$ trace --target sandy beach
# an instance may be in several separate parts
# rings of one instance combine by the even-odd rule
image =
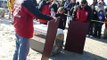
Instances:
[[[87,36],[84,50],[84,54],[79,54],[71,52],[66,51],[62,51],[61,53],[54,56],[50,57],[50,60],[107,60],[107,39],[103,39],[89,38]],[[15,34],[13,25],[11,24],[11,20],[6,19],[2,18],[0,18],[0,60],[12,60],[14,51],[15,49],[15,36],[14,36]],[[27,58],[27,60],[41,60],[41,58],[42,54],[33,50],[30,48],[30,50],[29,54]]]

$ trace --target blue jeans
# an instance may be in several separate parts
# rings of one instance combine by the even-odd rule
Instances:
[[[16,39],[17,37],[16,42],[16,49],[14,55],[13,60],[26,60],[26,58],[29,52],[29,39],[28,38],[24,38],[16,34]]]

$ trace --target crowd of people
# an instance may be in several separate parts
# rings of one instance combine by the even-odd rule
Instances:
[[[103,36],[103,38],[107,38],[107,30],[106,32],[107,28],[107,20],[106,22],[107,18],[107,7],[105,2],[103,1],[105,0],[93,0],[93,2],[90,6],[86,0],[81,0],[81,2],[79,2],[75,0],[67,0],[63,1],[65,0],[60,1],[56,0],[41,0],[39,5],[38,6],[38,7],[42,13],[49,15],[51,15],[53,18],[60,17],[60,21],[59,28],[63,29],[63,30],[65,29],[67,20],[72,21],[79,21],[84,23],[88,23],[89,25],[89,31],[88,36],[91,36],[96,38],[100,38],[102,37],[101,33],[102,29],[102,25],[105,24],[105,28]],[[39,18],[40,23],[47,24],[48,21],[47,21],[40,19]]]
[[[103,38],[107,38],[107,10],[106,3],[102,0],[93,0],[93,2],[90,6],[86,0],[81,0],[81,2],[77,2],[76,0],[61,0],[63,1],[55,0],[41,0],[39,3],[39,4],[35,1],[37,0],[13,0],[13,1],[15,1],[10,10],[12,14],[13,22],[14,20],[13,24],[15,28],[16,36],[15,34],[16,38],[16,49],[14,55],[13,60],[26,60],[26,58],[29,52],[29,39],[33,37],[33,33],[34,29],[33,24],[33,20],[34,18],[38,19],[41,24],[46,24],[49,22],[47,21],[53,20],[54,23],[58,17],[59,20],[60,18],[59,27],[59,28],[64,30],[66,27],[66,22],[69,21],[68,23],[72,22],[73,21],[80,21],[80,22],[89,24],[89,30],[87,35],[90,36],[94,36],[92,37],[99,38],[99,40],[102,36],[101,37],[102,25],[105,24],[105,30],[103,36],[104,34]],[[8,1],[11,2],[12,2],[12,0],[10,0]],[[11,7],[10,5],[9,7]]]

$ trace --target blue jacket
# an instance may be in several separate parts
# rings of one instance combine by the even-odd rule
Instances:
[[[98,12],[98,21],[99,21],[103,22],[105,19],[104,14],[99,14]],[[99,22],[98,22],[97,26],[102,26],[104,24]],[[101,16],[101,20],[100,18]]]

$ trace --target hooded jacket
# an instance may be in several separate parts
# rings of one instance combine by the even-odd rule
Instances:
[[[25,38],[32,38],[33,36],[33,30],[34,32],[33,23],[33,19],[36,18],[48,20],[49,20],[53,19],[49,16],[43,14],[38,10],[36,0],[16,0],[14,4],[14,6],[12,12],[13,17],[14,21],[14,25],[16,33],[17,34]]]

